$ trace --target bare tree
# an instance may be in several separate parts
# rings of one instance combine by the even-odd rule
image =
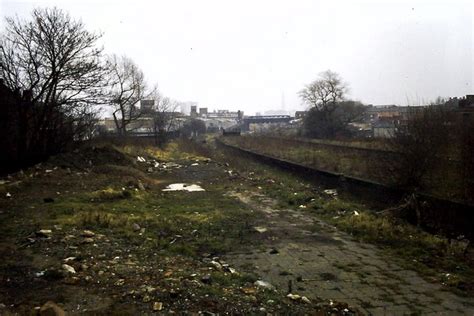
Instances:
[[[302,100],[310,109],[303,122],[303,134],[310,137],[323,138],[327,138],[334,137],[340,134],[348,134],[348,124],[356,120],[362,116],[365,110],[365,106],[360,102],[345,100],[345,94],[348,90],[347,86],[343,81],[340,75],[330,70],[328,70],[319,74],[319,78],[307,85],[299,94]]]
[[[24,105],[17,105],[18,115],[18,154],[21,158],[26,155],[44,155],[47,150],[56,151],[65,143],[81,138],[94,120],[94,113],[98,111],[95,105],[100,104],[104,82],[105,68],[101,61],[102,49],[96,46],[101,35],[87,31],[81,21],[75,20],[60,9],[34,9],[30,20],[6,17],[6,27],[0,38],[0,74],[6,86],[13,91],[25,91]],[[61,130],[67,127],[67,134]]]
[[[170,132],[179,128],[177,124],[177,116],[178,102],[164,96],[156,90],[154,94],[155,106],[153,113],[153,132],[155,136],[155,143],[160,146],[163,146],[168,140],[167,135]]]
[[[299,94],[304,103],[310,107],[314,107],[320,110],[330,110],[335,107],[335,104],[343,100],[347,91],[347,86],[343,81],[339,74],[330,70],[327,70],[319,74],[319,78],[307,85]]]
[[[110,83],[111,87],[109,93],[109,97],[110,103],[113,108],[113,116],[117,131],[121,135],[126,135],[129,127],[131,123],[138,120],[142,114],[138,106],[140,101],[146,98],[151,94],[148,90],[144,75],[141,69],[129,58],[125,56],[119,57],[113,55],[109,58],[110,76]]]
[[[409,189],[417,189],[421,188],[424,178],[432,169],[444,154],[451,140],[453,132],[455,128],[452,124],[453,120],[453,113],[442,106],[433,105],[424,108],[412,107],[408,115],[408,119],[404,124],[397,126],[396,131],[392,138],[387,139],[389,148],[398,154],[396,159],[392,160],[390,164],[392,171],[392,175],[397,184]]]

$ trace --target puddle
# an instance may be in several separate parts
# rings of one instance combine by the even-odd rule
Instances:
[[[174,183],[176,184],[171,184],[169,185],[164,189],[161,191],[182,191],[195,192],[206,191],[201,186],[194,184],[178,183]]]

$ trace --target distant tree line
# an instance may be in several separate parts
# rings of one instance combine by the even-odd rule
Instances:
[[[394,132],[384,142],[388,149],[397,153],[395,160],[390,154],[383,163],[373,162],[374,166],[381,166],[381,172],[390,174],[394,184],[412,191],[424,190],[430,181],[444,181],[464,188],[464,198],[470,201],[474,201],[474,113],[469,116],[460,114],[457,110],[457,106],[449,101],[439,97],[428,106],[410,108],[404,121],[394,126]],[[359,102],[346,99],[347,85],[337,73],[328,70],[319,74],[318,78],[303,88],[299,94],[302,100],[309,108],[304,118],[300,133],[305,137],[326,139],[345,138],[352,136],[354,130],[350,123],[362,121],[366,114],[367,107]],[[442,169],[448,170],[445,179],[433,179],[433,175],[439,174]],[[458,167],[446,168],[447,164]]]

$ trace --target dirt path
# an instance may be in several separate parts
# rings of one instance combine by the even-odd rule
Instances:
[[[380,254],[379,250],[374,246],[353,241],[351,237],[303,211],[277,209],[275,202],[265,196],[248,192],[231,194],[253,209],[262,212],[261,222],[258,227],[264,240],[264,248],[247,252],[231,253],[225,257],[228,262],[243,269],[252,269],[266,281],[270,282],[283,292],[287,290],[291,279],[293,293],[304,295],[311,299],[318,297],[325,300],[332,300],[345,302],[365,313],[376,315],[397,315],[414,313],[444,315],[474,315],[474,299],[461,297],[444,290],[442,286],[430,283],[421,278],[416,272],[404,269]]]

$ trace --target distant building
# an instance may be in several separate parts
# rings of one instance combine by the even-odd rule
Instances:
[[[198,116],[197,109],[197,105],[192,105],[191,108],[190,112],[190,116],[194,118]]]
[[[411,114],[424,108],[424,106],[406,106],[386,105],[380,106],[373,106],[368,108],[368,118],[371,125],[373,133],[373,137],[386,138],[393,137],[396,130],[407,125],[410,115]]]
[[[189,115],[191,110],[192,105],[197,107],[198,103],[193,101],[188,101],[184,102],[178,102],[177,104],[182,114]]]
[[[243,117],[243,112],[241,111],[235,111],[235,112],[227,110],[214,110],[213,112],[209,112],[205,114],[205,117],[208,118],[216,118],[221,119],[225,118],[228,119],[241,120]]]
[[[389,138],[393,137],[396,131],[396,126],[393,122],[387,121],[377,121],[372,124],[372,130],[374,139],[375,138]]]
[[[199,108],[199,116],[201,117],[206,116],[208,112],[208,108]]]
[[[266,116],[248,116],[243,119],[242,130],[245,131],[257,132],[266,130],[270,128],[287,126],[291,122],[291,117],[288,115],[270,115]]]
[[[129,136],[149,136],[154,135],[155,131],[155,121],[152,117],[148,116],[143,116],[130,123],[127,127],[127,132]],[[165,112],[160,115],[166,115],[169,119],[169,123],[164,127],[167,132],[175,132],[179,130],[182,126],[185,120],[185,118],[183,114],[179,112]],[[106,118],[98,121],[98,125],[101,130],[114,135],[117,131],[115,122],[113,118]]]

